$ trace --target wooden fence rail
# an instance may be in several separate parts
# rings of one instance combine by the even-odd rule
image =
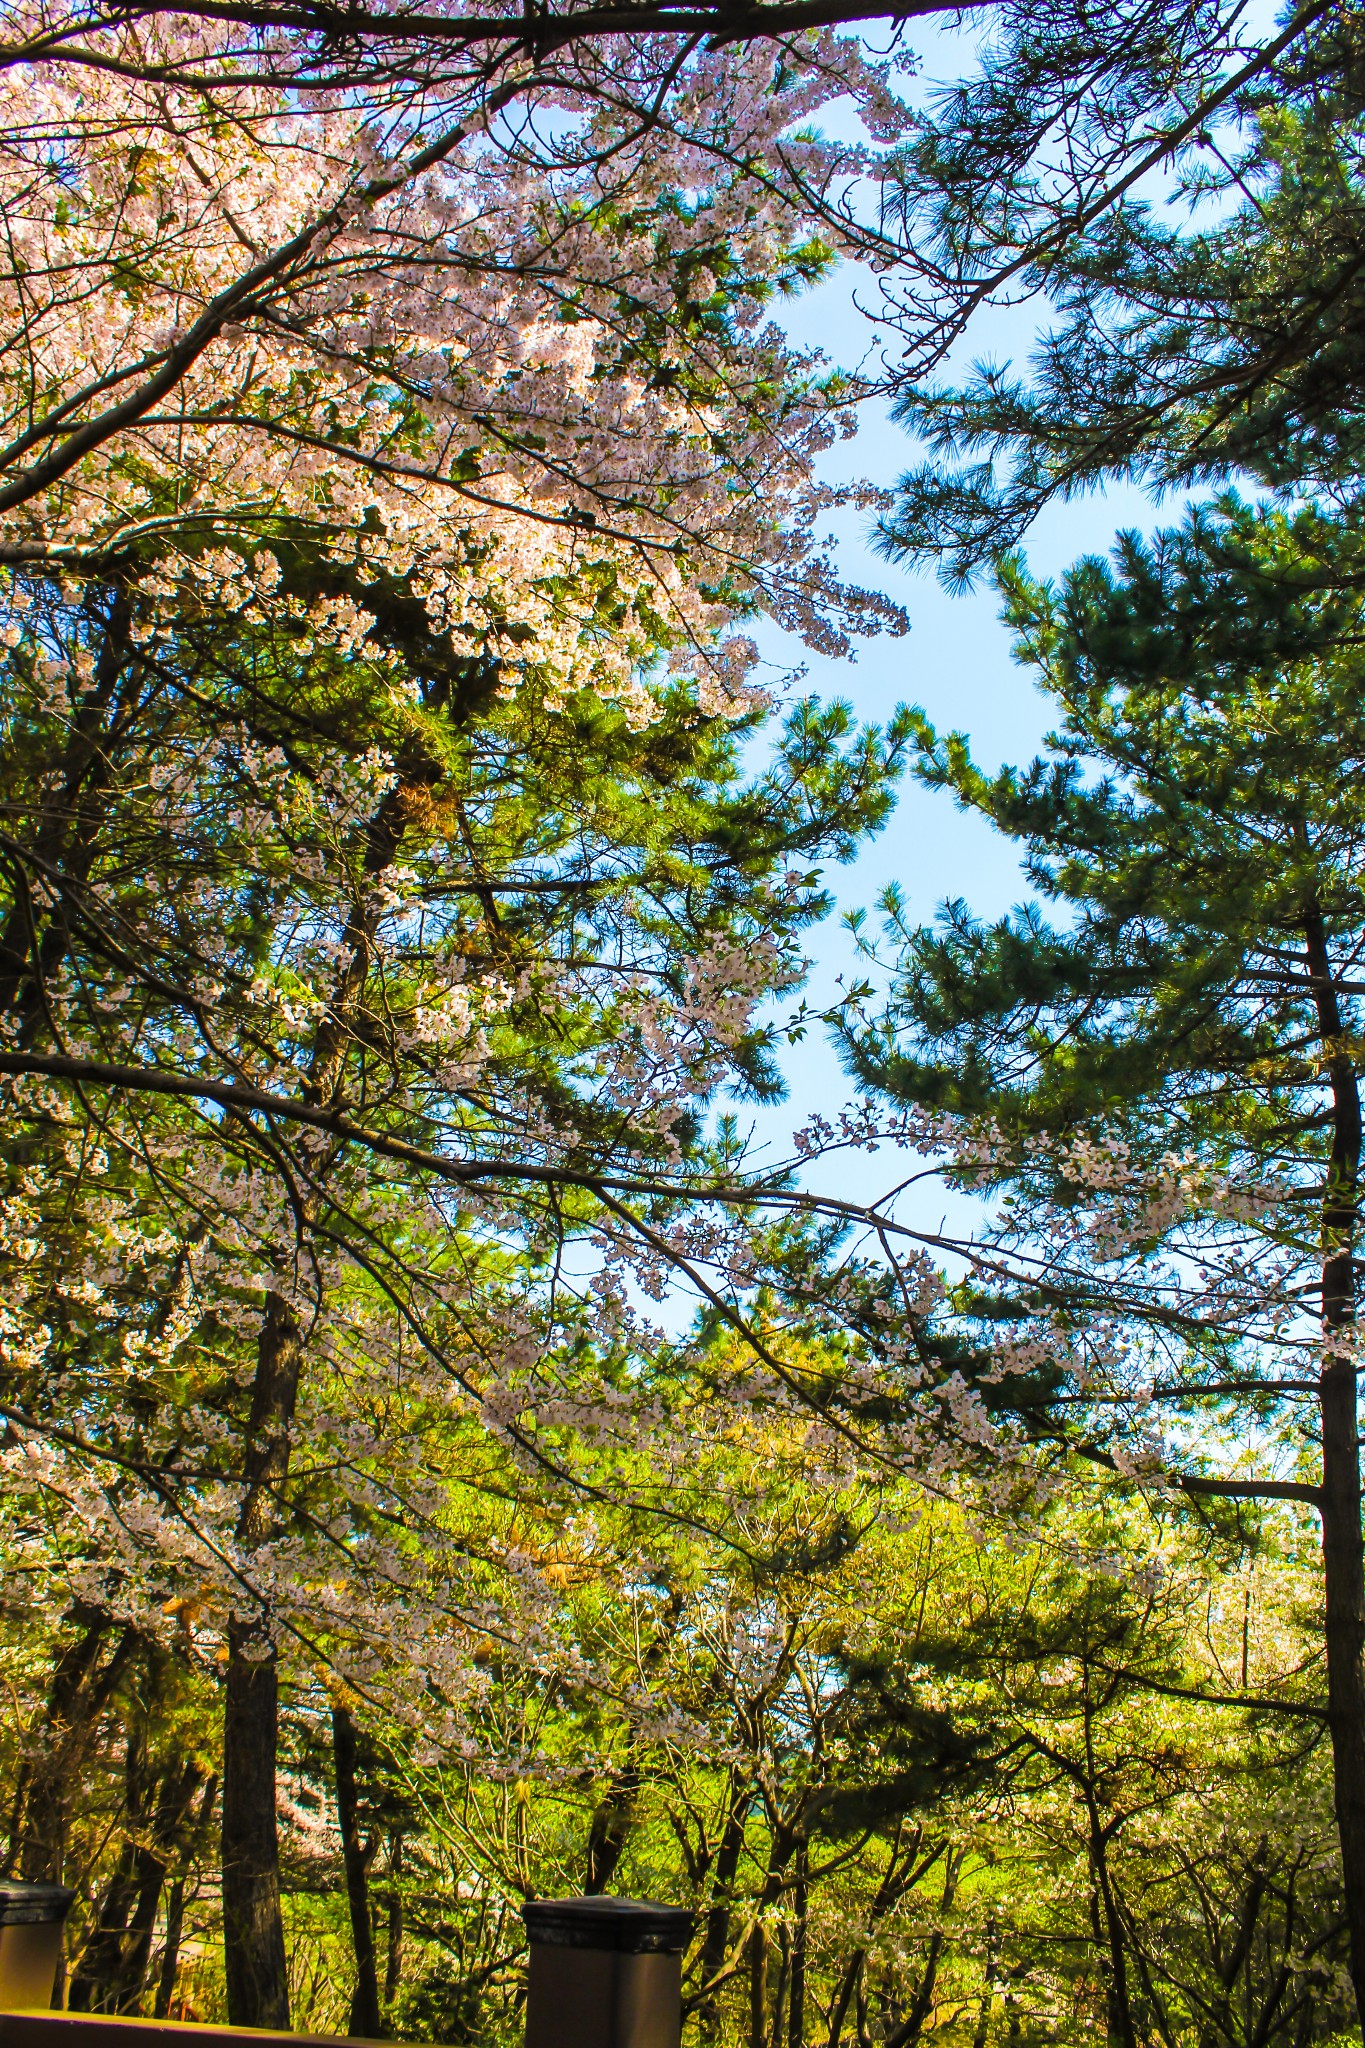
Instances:
[[[245,2044],[289,2044],[289,2048],[347,2048],[343,2037],[329,2037],[164,2020],[74,2012],[25,2009],[0,2012],[0,2048],[173,2048],[178,2041],[186,2048],[245,2048]]]
[[[647,1902],[596,1897],[527,1903],[523,1908],[529,1944],[525,2048],[680,2048],[682,1953],[691,1937],[692,1914]],[[0,2048],[176,2048],[263,2048],[276,2043],[295,2048],[371,2048],[331,2037],[49,2009],[64,1919],[73,1895],[56,1887],[0,1884]]]

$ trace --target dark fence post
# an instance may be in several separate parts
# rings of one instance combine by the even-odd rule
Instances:
[[[0,2010],[48,2009],[51,2004],[61,1946],[63,1924],[75,1893],[60,1885],[0,1881]]]
[[[651,1903],[596,1896],[526,1903],[522,1909],[530,1943],[525,2048],[679,2048],[681,2025],[681,1958],[692,1931],[693,1915],[685,1910]]]

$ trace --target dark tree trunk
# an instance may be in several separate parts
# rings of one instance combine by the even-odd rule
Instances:
[[[860,1942],[847,1964],[831,2009],[827,2048],[839,2048],[844,2024],[850,2004],[853,2000],[864,1969],[866,1954],[865,1946]]]
[[[1138,2048],[1131,2004],[1124,1933],[1107,1858],[1107,1838],[1095,1801],[1092,1778],[1087,1778],[1084,1790],[1089,1819],[1092,1878],[1092,1907],[1097,1945],[1106,1959],[1108,1982],[1106,1998],[1106,2035],[1113,2048]]]
[[[1328,1701],[1334,1772],[1334,1801],[1341,1848],[1344,1898],[1350,1939],[1351,1970],[1359,2014],[1365,2017],[1365,1579],[1361,1551],[1361,1508],[1356,1373],[1351,1361],[1337,1358],[1323,1369],[1320,1399],[1323,1443],[1322,1524]]]
[[[21,1876],[28,1881],[62,1883],[68,1831],[69,1806],[101,1717],[125,1672],[140,1639],[130,1626],[121,1630],[108,1657],[100,1662],[111,1628],[109,1617],[96,1609],[82,1606],[72,1614],[81,1631],[58,1659],[49,1688],[44,1728],[33,1750],[17,1813],[17,1858]]]
[[[189,1871],[207,1835],[212,1819],[219,1783],[217,1776],[210,1776],[205,1785],[198,1811],[183,1846],[176,1874],[169,1891],[167,1903],[165,1940],[153,2011],[155,2019],[166,2019],[169,2015],[175,1990],[184,1920],[185,1896]]]
[[[120,1975],[129,1916],[137,1899],[139,1843],[150,1801],[145,1701],[140,1701],[128,1731],[125,1767],[125,1803],[123,1835],[115,1868],[101,1898],[94,1925],[71,1977],[68,1998],[69,2009],[80,2011],[109,2010]]]
[[[289,2029],[290,2021],[279,1876],[276,1789],[278,1741],[278,1657],[265,1618],[230,1622],[224,1725],[222,1820],[223,1930],[229,2023],[238,2026]],[[269,1292],[258,1348],[246,1460],[247,1487],[238,1522],[238,1537],[249,1549],[265,1541],[277,1519],[279,1489],[286,1475],[302,1358],[301,1334],[293,1305],[275,1291]]]
[[[729,1941],[735,1879],[743,1847],[745,1823],[753,1793],[751,1781],[737,1772],[731,1772],[730,1795],[723,1831],[711,1872],[711,1902],[707,1910],[705,1930],[698,1971],[699,1990],[696,1999],[703,2036],[711,2038],[717,2030],[718,2018],[714,1996],[709,1988],[723,1966]]]
[[[1365,2019],[1365,1545],[1362,1541],[1360,1458],[1356,1368],[1351,1356],[1338,1354],[1334,1344],[1350,1337],[1356,1319],[1354,1250],[1357,1230],[1362,1123],[1359,1087],[1353,1061],[1345,1049],[1340,1010],[1323,920],[1316,912],[1304,922],[1306,949],[1331,1095],[1332,1142],[1322,1206],[1322,1322],[1325,1342],[1320,1384],[1322,1443],[1321,1517],[1325,1599],[1325,1642],[1334,1788],[1352,1976],[1359,2016]]]
[[[788,2019],[788,2048],[804,2048],[808,1920],[809,1850],[807,1841],[803,1836],[797,1845],[795,1878],[793,1894],[794,1919],[791,1950]]]
[[[172,1882],[167,1899],[165,1938],[153,2008],[153,2018],[165,2019],[169,2016],[175,1993],[179,1964],[179,1953],[183,1934],[186,1878],[178,1875]]]
[[[166,2019],[170,2014],[178,1975],[180,1946],[183,1936],[186,1878],[182,1874],[173,1880],[167,1896],[165,1939],[153,2008],[153,2018]]]
[[[114,1986],[111,2009],[124,2014],[140,2014],[159,1906],[167,1872],[189,1824],[193,1800],[203,1779],[199,1766],[188,1762],[166,1775],[152,1820],[149,1841],[139,1850],[136,1870],[137,1890],[118,1979]]]
[[[356,1981],[349,2017],[350,2036],[377,2040],[381,2032],[374,1934],[368,1891],[368,1864],[371,1856],[362,1843],[358,1818],[357,1777],[357,1736],[353,1718],[347,1706],[338,1704],[331,1709],[337,1807],[356,1971]]]
[[[610,1786],[594,1808],[589,1835],[584,1886],[585,1895],[599,1895],[605,1892],[615,1873],[632,1827],[640,1781],[639,1768],[631,1764],[615,1774]]]
[[[129,658],[131,606],[126,588],[114,592],[90,689],[83,692],[69,726],[62,758],[54,767],[52,794],[36,821],[30,847],[35,866],[78,887],[88,879],[104,814],[114,740],[109,730],[109,710]],[[19,1043],[28,1046],[50,1032],[47,986],[69,949],[68,900],[59,894],[49,907],[33,895],[24,862],[11,863],[15,900],[0,932],[0,1012],[11,1013]]]
[[[288,1989],[279,1879],[276,1801],[276,1760],[278,1736],[278,1674],[276,1650],[258,1623],[230,1622],[225,1714],[222,1813],[222,1879],[223,1931],[228,2014],[230,2025],[288,2030],[290,2025]]]
[[[589,1833],[584,1889],[586,1896],[604,1893],[614,1877],[635,1819],[642,1772],[634,1754],[635,1736],[632,1730],[627,1755],[594,1810]],[[672,1588],[658,1627],[641,1661],[641,1680],[652,1685],[676,1632],[686,1604],[680,1590]]]
[[[67,2003],[70,2011],[95,2012],[115,2010],[114,1997],[120,1975],[129,1915],[137,1897],[135,1846],[130,1838],[124,1839],[115,1870],[101,1897],[95,1924],[70,1979]]]
[[[389,1854],[389,1874],[391,1886],[387,1900],[387,1935],[384,1992],[384,2004],[391,2007],[398,1993],[401,1976],[403,1929],[403,1911],[400,1884],[403,1843],[402,1835],[396,1832],[391,1836]]]
[[[71,1982],[68,2004],[75,2010],[128,2013],[139,2009],[165,1874],[188,1827],[192,1803],[204,1775],[193,1761],[178,1757],[158,1772],[149,1755],[150,1730],[163,1693],[167,1656],[157,1645],[147,1644],[142,1659],[142,1679],[129,1724],[125,1770],[125,1821],[118,1861]]]
[[[768,2032],[771,2048],[783,2048],[790,1981],[791,1951],[790,1932],[784,1921],[778,1921],[774,1935],[770,1935],[769,1948],[770,1959],[769,1980],[771,2007]],[[775,1950],[775,1968],[772,1962]]]
[[[753,1925],[749,1943],[749,2048],[768,2048],[767,2025],[769,1946],[767,1930],[759,1918]]]
[[[223,1918],[229,2020],[232,2025],[289,2028],[275,1805],[278,1740],[278,1656],[264,1615],[230,1623],[222,1806]],[[273,1288],[267,1293],[253,1389],[244,1470],[246,1489],[238,1524],[238,1540],[249,1550],[268,1540],[279,1519],[303,1359],[302,1333],[293,1303]],[[315,1036],[304,1095],[314,1103],[332,1101],[341,1083],[363,996],[378,912],[366,895],[354,901],[342,936],[349,956]],[[412,761],[398,783],[385,794],[365,833],[364,871],[375,878],[391,865],[404,834],[414,797],[439,778],[439,766],[424,759]]]
[[[986,1943],[983,1991],[972,2048],[987,2048],[992,2006],[994,2001],[998,1939],[998,1927],[993,1915],[986,1923]]]
[[[764,1917],[781,1899],[785,1872],[799,1841],[791,1820],[778,1815],[773,1819],[768,1862],[763,1883],[754,1905],[756,1924],[750,1950],[751,1972],[751,2030],[761,2025],[770,2048],[783,2048],[783,2010],[790,1968],[790,1946],[784,1926],[779,1922],[776,1938]]]
[[[944,1944],[944,1936],[940,1928],[931,1937],[922,1976],[905,2019],[887,2038],[886,2048],[916,2048],[933,2010],[934,1997]],[[944,1886],[940,1910],[945,1917],[951,1908],[963,1859],[962,1854],[949,1851],[945,1860]]]
[[[873,1930],[910,1887],[916,1873],[916,1862],[923,1837],[923,1826],[916,1826],[911,1834],[907,1854],[902,1858],[903,1819],[896,1821],[888,1864],[868,1912],[866,1927],[847,1965],[830,2011],[827,2048],[838,2048],[849,2005],[856,1997],[865,1998],[863,1987],[868,1940]]]

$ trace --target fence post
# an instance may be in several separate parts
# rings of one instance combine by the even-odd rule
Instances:
[[[75,1895],[71,1889],[59,1885],[0,1881],[0,2010],[48,2009],[51,2004],[61,1947],[63,1923]]]
[[[602,1896],[527,1902],[522,1909],[530,1943],[525,2048],[679,2048],[681,2025],[681,1960],[694,1924],[690,1911],[651,1903]]]

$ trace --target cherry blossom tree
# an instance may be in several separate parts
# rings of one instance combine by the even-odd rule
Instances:
[[[114,1610],[154,1636],[176,1614],[228,1635],[224,1781],[225,1906],[233,2011],[285,2017],[273,1819],[279,1642],[310,1646],[362,1686],[402,1687],[402,1671],[458,1667],[479,1630],[532,1641],[527,1587],[502,1564],[502,1596],[461,1593],[467,1552],[497,1540],[445,1526],[490,1427],[548,1498],[569,1479],[537,1451],[506,1386],[529,1351],[557,1355],[565,1313],[619,1320],[626,1307],[609,1269],[586,1301],[559,1267],[574,1239],[592,1231],[601,1177],[648,1171],[685,1201],[698,1112],[722,1080],[773,1086],[755,1004],[800,976],[799,934],[824,901],[803,863],[850,847],[884,816],[901,736],[850,735],[845,714],[797,707],[770,768],[746,781],[736,750],[766,714],[738,683],[721,708],[664,649],[619,698],[614,645],[600,676],[527,654],[510,689],[495,666],[458,655],[404,590],[367,616],[330,604],[349,637],[313,631],[318,600],[277,593],[308,570],[296,547],[278,581],[247,597],[216,556],[199,558],[200,598],[88,580],[75,596],[29,578],[14,629],[8,985],[11,1064],[7,1415],[15,1480],[34,1504],[60,1499],[73,1534],[60,1571],[99,1618]],[[431,1463],[429,1418],[453,1401],[471,1417]]]

